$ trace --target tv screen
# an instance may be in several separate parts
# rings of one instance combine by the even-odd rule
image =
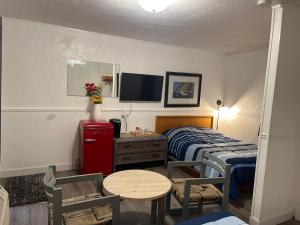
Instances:
[[[162,90],[163,82],[163,76],[150,75],[140,74],[126,73],[122,73],[121,79],[120,96],[120,101],[149,101],[153,102],[157,101],[161,101]]]

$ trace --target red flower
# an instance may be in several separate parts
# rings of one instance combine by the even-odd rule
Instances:
[[[98,91],[99,86],[98,88],[94,83],[86,83],[84,88],[85,88],[87,92],[87,96],[101,95],[102,91],[101,87]],[[100,95],[99,93],[100,91]]]

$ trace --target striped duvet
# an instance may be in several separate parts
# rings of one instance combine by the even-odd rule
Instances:
[[[257,146],[253,144],[247,143],[227,137],[211,129],[206,128],[188,127],[181,127],[177,128],[171,129],[164,133],[168,138],[169,155],[181,161],[190,161],[199,160],[203,151],[205,151],[210,153],[231,165],[231,180],[230,197],[234,199],[238,198],[238,185],[242,185],[253,184],[255,171],[257,151]],[[207,166],[205,173],[207,177],[217,177],[220,175],[213,169]]]

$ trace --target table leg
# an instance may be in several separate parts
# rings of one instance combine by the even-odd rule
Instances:
[[[167,149],[166,154],[164,162],[164,168],[167,168],[168,166],[168,151]]]
[[[157,200],[152,200],[151,203],[151,224],[155,224],[156,223],[157,213],[157,204],[158,206]]]
[[[165,214],[166,208],[166,204],[165,200],[166,201],[165,197],[163,197],[157,200],[158,204],[157,203],[158,207],[157,223],[159,225],[165,225]]]

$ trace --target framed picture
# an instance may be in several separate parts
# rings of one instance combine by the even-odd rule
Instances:
[[[164,107],[199,107],[200,103],[201,86],[202,80],[202,74],[186,73],[170,72],[166,72],[165,99]]]

